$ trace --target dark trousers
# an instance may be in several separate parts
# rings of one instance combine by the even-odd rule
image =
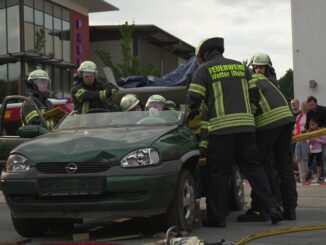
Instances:
[[[295,210],[297,203],[297,197],[296,184],[294,176],[294,170],[292,165],[290,152],[292,132],[292,124],[288,124],[283,126],[268,130],[258,130],[256,133],[257,146],[259,151],[260,159],[265,169],[272,188],[272,191],[278,206],[283,205],[284,210]],[[264,205],[256,197],[254,190],[253,190],[251,195],[252,199],[252,208],[259,209]]]
[[[318,166],[322,167],[323,165],[322,152],[319,153],[310,153],[309,156],[308,163],[308,167],[311,168],[312,163],[314,159],[315,158],[317,162],[316,161],[317,165]]]
[[[209,135],[209,142],[207,150],[207,169],[208,177],[206,189],[207,218],[212,222],[224,222],[228,211],[228,201],[230,177],[232,170],[232,166],[234,159],[244,172],[252,188],[255,192],[259,202],[263,204],[264,211],[269,212],[271,208],[275,208],[275,202],[266,173],[262,166],[258,160],[258,155],[254,133],[236,133],[238,134],[224,135]]]

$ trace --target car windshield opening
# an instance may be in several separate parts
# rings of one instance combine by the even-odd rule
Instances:
[[[176,125],[180,124],[183,120],[184,112],[177,111],[171,110],[165,111],[138,111],[116,112],[107,112],[79,114],[71,114],[66,117],[60,124],[57,128],[57,130],[71,129],[86,128],[92,128],[115,127],[136,127],[143,126]]]

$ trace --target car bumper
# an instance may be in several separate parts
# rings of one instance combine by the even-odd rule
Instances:
[[[164,213],[169,205],[174,195],[177,178],[179,161],[172,161],[161,164],[159,167],[152,167],[142,171],[137,170],[134,172],[130,169],[123,169],[120,167],[114,167],[105,174],[90,175],[90,176],[83,175],[71,177],[69,174],[69,178],[99,178],[103,179],[103,191],[99,194],[90,195],[86,194],[80,195],[75,193],[67,195],[56,195],[40,193],[40,179],[45,180],[54,178],[54,176],[44,176],[37,178],[20,178],[9,175],[3,177],[1,181],[2,189],[9,207],[14,212],[16,217],[27,218],[81,218],[104,217],[132,217],[149,216]],[[62,179],[67,179],[67,176],[62,176]],[[141,176],[140,172],[146,172]]]

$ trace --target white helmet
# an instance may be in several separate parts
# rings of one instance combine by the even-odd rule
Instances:
[[[97,75],[97,68],[95,63],[91,61],[85,61],[81,63],[77,71],[78,71],[79,76],[81,76],[83,72],[94,73],[96,77]]]

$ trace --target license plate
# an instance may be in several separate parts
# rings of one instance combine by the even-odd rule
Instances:
[[[83,195],[98,195],[103,193],[103,178],[73,178],[71,179],[46,179],[38,181],[38,191],[40,196],[62,196]]]

